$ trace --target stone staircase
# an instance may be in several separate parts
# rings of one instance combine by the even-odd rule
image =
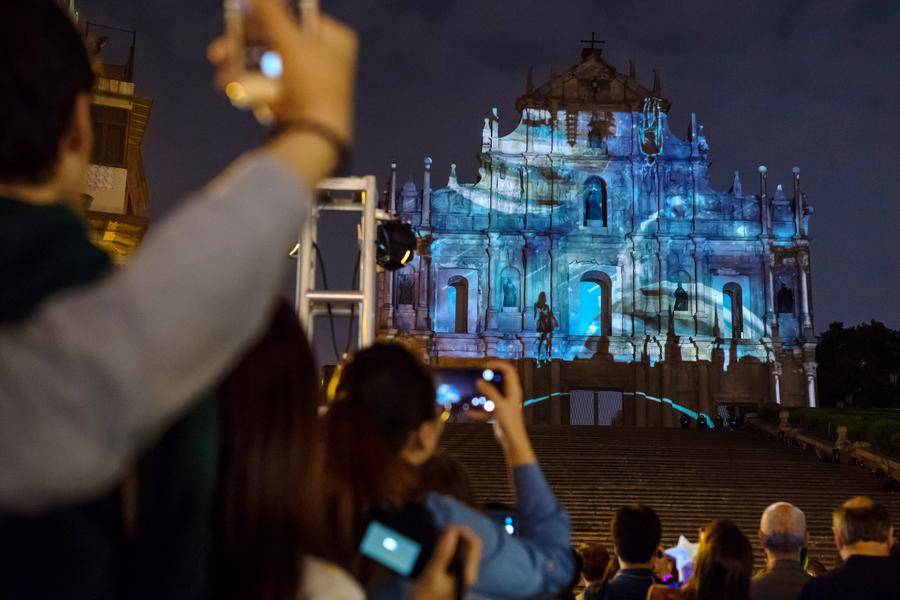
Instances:
[[[574,543],[599,540],[612,551],[609,523],[614,510],[625,504],[639,502],[653,506],[663,522],[663,542],[671,547],[681,533],[696,542],[698,527],[717,517],[728,517],[737,523],[755,546],[757,567],[765,561],[756,536],[760,514],[770,503],[781,500],[792,502],[806,512],[810,533],[809,555],[831,568],[837,559],[831,532],[831,513],[843,500],[856,495],[869,495],[886,504],[896,523],[900,525],[900,496],[880,493],[880,481],[871,473],[858,467],[822,462],[815,455],[795,447],[764,440],[744,431],[727,431],[575,426],[532,426],[530,430],[535,449],[551,487],[572,518]],[[514,503],[502,454],[488,425],[448,424],[441,445],[465,463],[480,502]]]

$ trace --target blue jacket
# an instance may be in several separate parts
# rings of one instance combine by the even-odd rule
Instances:
[[[437,531],[451,525],[460,525],[470,528],[483,542],[483,551],[478,580],[470,591],[469,598],[507,598],[545,596],[557,593],[573,582],[575,565],[570,545],[570,523],[567,513],[557,502],[545,479],[539,465],[518,466],[513,472],[516,495],[518,500],[517,511],[518,530],[516,536],[510,536],[499,523],[473,508],[451,497],[433,493],[426,495],[425,505],[432,517]],[[388,584],[369,591],[369,599],[407,597],[411,581],[395,578]]]

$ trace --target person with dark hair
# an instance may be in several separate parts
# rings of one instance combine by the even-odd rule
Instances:
[[[771,505],[765,510],[761,518],[759,533],[759,539],[766,556],[766,569],[753,577],[750,590],[751,600],[796,600],[804,586],[810,578],[806,573],[800,559],[800,554],[808,539],[805,514],[795,506],[786,502],[779,502]]]
[[[656,552],[661,540],[662,528],[660,519],[652,508],[641,504],[622,507],[616,511],[612,520],[611,527],[619,568],[615,575],[606,584],[603,598],[610,600],[643,600],[648,590],[657,580],[652,569]]]
[[[599,600],[598,594],[611,559],[609,553],[603,545],[596,543],[586,543],[578,546],[577,551],[581,558],[582,563],[581,572],[581,583],[585,588],[578,600]]]
[[[804,600],[851,600],[900,598],[900,561],[890,553],[894,542],[894,528],[887,508],[867,497],[854,497],[841,505],[832,515],[832,526],[835,544],[843,562],[838,568],[820,577],[812,578],[803,589],[800,598]]]
[[[310,554],[328,541],[328,533],[322,522],[323,509],[319,492],[322,454],[318,436],[318,374],[315,357],[292,309],[281,301],[263,338],[243,357],[221,386],[222,446],[219,479],[217,539],[213,569],[213,596],[219,600],[277,600],[298,597],[298,592],[330,588],[351,598],[364,596],[356,581],[336,568],[327,568]]]
[[[753,550],[749,541],[733,522],[726,520],[716,520],[704,529],[697,554],[694,561],[693,574],[683,587],[677,589],[658,584],[652,586],[646,596],[647,600],[748,600],[753,566]]]
[[[339,567],[316,556],[330,554],[331,534],[324,521],[324,504],[320,491],[324,451],[318,419],[319,382],[315,356],[292,308],[280,300],[267,332],[245,355],[221,385],[222,443],[219,480],[217,536],[213,566],[212,597],[218,600],[287,600],[293,598],[308,600],[362,600],[366,595],[357,582]],[[466,541],[465,586],[475,582],[481,541],[464,529],[448,529],[437,542],[435,554],[411,592],[411,597],[433,600],[452,597],[454,581],[447,581],[447,568],[460,539]]]
[[[494,417],[503,451],[515,481],[519,536],[509,536],[500,523],[455,499],[432,492],[417,498],[418,469],[434,455],[443,427],[435,399],[435,388],[429,371],[412,353],[397,344],[377,344],[358,352],[342,370],[335,395],[324,418],[325,445],[330,449],[341,449],[326,454],[323,494],[329,515],[327,521],[337,548],[331,558],[356,576],[368,589],[371,597],[401,597],[406,583],[395,578],[378,579],[378,567],[356,551],[373,510],[401,511],[438,530],[450,525],[468,526],[484,543],[478,581],[472,591],[486,596],[523,597],[554,594],[564,589],[574,577],[568,516],[556,501],[538,465],[524,423],[521,388],[516,370],[506,362],[489,361],[486,366],[502,373],[505,387],[503,395],[494,385],[479,381],[479,391],[495,403]]]

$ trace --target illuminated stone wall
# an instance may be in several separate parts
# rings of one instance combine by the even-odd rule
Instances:
[[[521,112],[517,128],[501,138],[496,108],[483,122],[481,164],[475,183],[459,183],[454,165],[446,186],[432,191],[429,159],[421,192],[410,179],[396,194],[395,206],[423,237],[413,265],[393,276],[391,298],[385,298],[380,320],[383,336],[412,338],[434,359],[493,356],[544,361],[608,358],[615,364],[713,361],[718,347],[724,373],[732,362],[764,365],[771,376],[786,361],[810,370],[814,347],[808,262],[808,217],[812,211],[799,191],[799,170],[789,176],[792,198],[781,187],[769,191],[768,173],[760,173],[756,194],[742,184],[737,172],[731,190],[718,192],[709,184],[709,146],[702,127],[693,116],[685,139],[672,133],[658,79],[650,91],[606,63],[597,50],[585,50],[579,64],[536,89],[531,86],[517,103]],[[767,388],[756,394],[768,400],[776,393]],[[810,398],[795,399],[799,403],[814,402],[814,382]]]

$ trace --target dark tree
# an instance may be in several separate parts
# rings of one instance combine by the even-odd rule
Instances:
[[[816,352],[820,398],[823,406],[833,406],[838,405],[868,407],[900,407],[900,388],[897,381],[900,370],[900,332],[887,328],[883,323],[873,321],[846,329],[841,322],[832,323],[820,338]]]

